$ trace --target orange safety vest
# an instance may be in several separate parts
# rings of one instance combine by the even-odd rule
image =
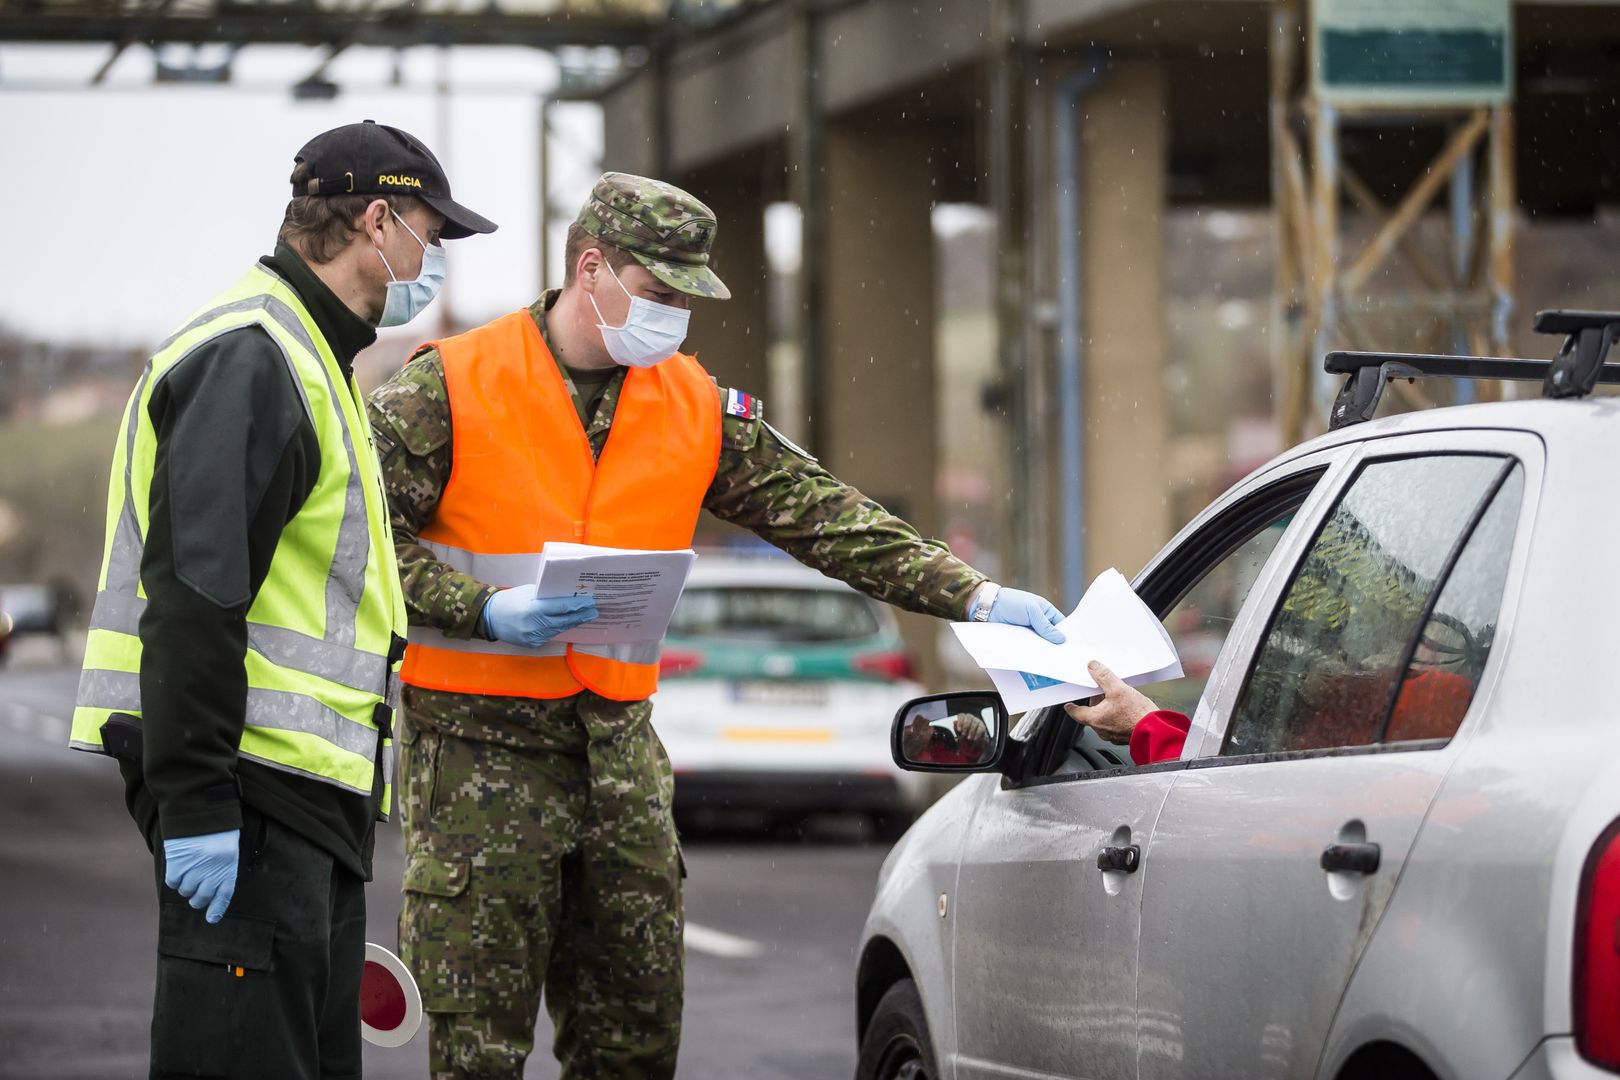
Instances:
[[[418,537],[442,561],[482,582],[504,587],[534,583],[542,548],[548,540],[654,550],[681,550],[691,545],[702,502],[718,467],[722,415],[715,385],[694,357],[678,353],[650,368],[633,368],[626,372],[610,435],[596,461],[561,373],[529,313],[521,311],[435,344],[443,360],[453,426],[453,468],[433,519]],[[471,694],[556,699],[588,689],[611,700],[636,701],[650,697],[657,688],[659,644],[517,646],[498,641],[452,639],[436,630],[412,625],[401,680],[420,688]]]

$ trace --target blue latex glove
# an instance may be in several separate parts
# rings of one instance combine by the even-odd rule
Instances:
[[[1055,607],[1039,595],[1015,589],[1001,588],[994,600],[988,618],[989,622],[1028,627],[1050,642],[1062,644],[1066,636],[1055,627],[1065,618]]]
[[[240,829],[233,829],[222,832],[164,840],[165,884],[179,892],[195,910],[207,909],[206,920],[211,924],[220,922],[233,897],[238,871]]]
[[[522,646],[537,647],[568,630],[596,618],[598,613],[593,597],[588,595],[561,597],[536,597],[536,585],[531,584],[499,591],[491,596],[483,611],[482,622],[486,634],[491,638]]]

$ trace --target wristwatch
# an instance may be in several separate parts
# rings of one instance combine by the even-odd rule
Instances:
[[[1000,589],[999,585],[993,582],[986,581],[980,588],[975,598],[975,605],[972,612],[971,621],[985,623],[989,621],[990,613]]]

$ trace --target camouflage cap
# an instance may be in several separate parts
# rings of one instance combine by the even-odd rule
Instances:
[[[708,265],[717,223],[711,210],[688,192],[654,179],[620,173],[608,173],[599,178],[576,223],[589,235],[625,250],[658,279],[682,293],[702,298],[729,299],[730,291]]]

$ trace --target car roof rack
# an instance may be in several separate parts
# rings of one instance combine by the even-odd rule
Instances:
[[[1336,351],[1326,355],[1323,366],[1328,373],[1347,375],[1330,414],[1330,431],[1372,419],[1387,383],[1396,378],[1480,378],[1519,381],[1541,381],[1543,398],[1587,397],[1598,384],[1620,384],[1620,364],[1605,363],[1607,356],[1620,337],[1620,312],[1554,310],[1537,312],[1533,328],[1539,333],[1567,336],[1554,359],[1542,360],[1447,355]]]

